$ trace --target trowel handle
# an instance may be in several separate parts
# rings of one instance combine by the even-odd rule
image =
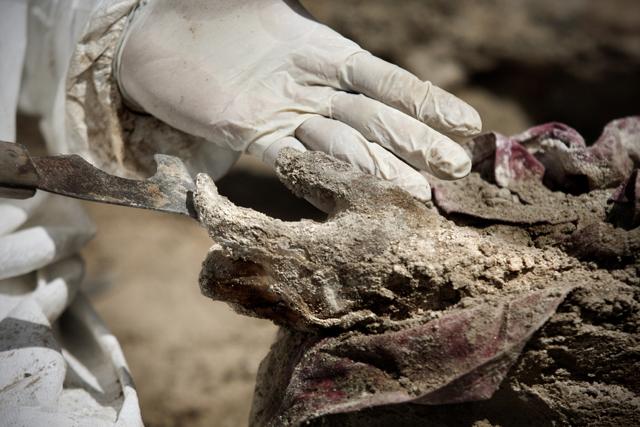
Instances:
[[[24,199],[29,198],[34,196],[40,179],[35,167],[26,147],[20,144],[0,141],[0,198]]]

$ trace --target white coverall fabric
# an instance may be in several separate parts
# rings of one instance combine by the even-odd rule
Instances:
[[[40,193],[36,197],[23,201],[0,200],[0,367],[0,426],[142,426],[137,395],[119,344],[103,324],[79,289],[84,271],[77,251],[94,235],[94,227],[78,202]],[[15,142],[15,121],[18,103],[25,111],[42,116],[41,127],[50,152],[69,152],[64,135],[64,85],[68,62],[77,40],[97,1],[87,0],[4,0],[0,5],[0,139]]]
[[[0,7],[0,52],[1,56],[0,65],[0,118],[0,140],[7,141],[13,141],[16,132],[15,115],[20,85],[20,79],[26,46],[27,22],[26,18],[27,12],[27,2],[23,0],[5,0]]]

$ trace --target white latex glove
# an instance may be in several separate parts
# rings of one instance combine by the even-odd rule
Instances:
[[[324,25],[313,20],[297,1],[279,0],[155,0],[142,3],[131,19],[121,45],[116,73],[121,92],[131,106],[151,114],[174,127],[236,151],[246,151],[272,164],[280,149],[286,146],[323,151],[353,164],[363,170],[393,182],[425,201],[431,195],[427,181],[418,171],[425,171],[444,179],[461,178],[470,172],[471,162],[463,149],[449,137],[470,137],[481,130],[481,121],[476,111],[458,98],[394,65],[377,58]]]
[[[114,336],[110,334],[83,295],[77,293],[83,274],[83,265],[79,257],[73,256],[42,268],[34,274],[0,280],[0,383],[0,426],[43,426],[54,427],[73,426],[109,427],[142,426],[137,396],[121,349]],[[63,320],[58,321],[64,311]]]
[[[62,427],[70,425],[108,427],[142,426],[137,396],[120,347],[114,336],[110,334],[79,290],[84,272],[83,263],[76,254],[94,234],[94,227],[78,202],[40,192],[35,198],[17,202],[0,199],[0,367],[0,414],[0,426],[11,425]]]
[[[34,198],[17,202],[0,199],[0,280],[27,274],[77,253],[94,234],[94,227],[79,203],[60,197],[52,197],[44,193],[38,193]]]

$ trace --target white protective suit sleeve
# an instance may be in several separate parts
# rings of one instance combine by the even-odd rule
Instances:
[[[94,234],[94,227],[78,202],[39,193],[35,198],[19,202],[0,199],[0,367],[0,425],[21,426],[142,426],[137,396],[118,342],[106,329],[79,289],[83,274],[83,263],[76,253]],[[15,142],[16,130],[15,125],[18,97],[24,110],[42,116],[42,125],[48,146],[56,151],[64,150],[63,125],[64,78],[76,38],[95,4],[90,1],[62,0],[5,0],[0,5],[0,139]]]
[[[15,115],[19,93],[21,72],[26,48],[27,19],[26,21],[27,3],[22,0],[7,0],[1,5],[0,22],[0,52],[1,56],[0,65],[0,110],[0,140],[7,141],[13,141],[16,132]]]
[[[73,55],[67,77],[66,98],[66,150],[80,155],[100,168],[113,174],[137,178],[151,175],[155,170],[154,153],[173,155],[181,158],[192,173],[204,172],[216,179],[224,175],[239,157],[241,153],[211,143],[204,138],[183,132],[148,114],[129,108],[123,103],[114,75],[114,60],[130,14],[138,6],[139,0],[103,0],[93,12]]]

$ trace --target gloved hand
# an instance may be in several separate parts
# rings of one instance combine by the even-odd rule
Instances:
[[[93,229],[84,213],[77,204],[41,193],[29,200],[17,202],[0,199],[0,338],[0,363],[3,367],[0,377],[0,410],[8,416],[8,424],[36,424],[34,420],[42,421],[43,417],[33,419],[33,415],[42,407],[54,408],[59,397],[65,375],[65,363],[51,331],[51,327],[73,300],[80,285],[84,270],[82,261],[75,253],[93,235]]]
[[[18,202],[0,199],[0,367],[0,413],[4,414],[0,425],[45,425],[142,426],[137,397],[119,344],[106,328],[83,295],[77,295],[84,273],[83,262],[76,253],[93,236],[94,228],[79,203],[40,192],[35,198]],[[64,321],[58,321],[64,312]]]
[[[51,323],[56,320],[72,300],[80,284],[83,273],[83,265],[77,254],[81,248],[94,235],[94,227],[79,203],[59,197],[52,197],[45,193],[38,193],[35,197],[22,201],[12,201],[0,199],[0,321],[9,315],[13,309],[26,300],[31,300]]]
[[[458,98],[394,65],[377,58],[324,25],[314,21],[296,0],[193,0],[189,1],[155,0],[141,5],[133,14],[122,41],[116,66],[116,75],[121,92],[132,108],[147,112],[174,127],[236,151],[246,151],[272,164],[280,149],[289,146],[302,150],[306,148],[323,151],[355,165],[362,170],[391,181],[423,200],[431,198],[428,183],[418,171],[425,171],[443,179],[461,178],[470,172],[471,162],[463,149],[449,137],[469,137],[481,131],[481,121],[476,111]]]
[[[22,276],[75,254],[88,242],[94,233],[94,227],[85,212],[77,202],[58,197],[53,197],[45,193],[38,193],[34,198],[23,201],[12,201],[0,199],[0,280]]]

